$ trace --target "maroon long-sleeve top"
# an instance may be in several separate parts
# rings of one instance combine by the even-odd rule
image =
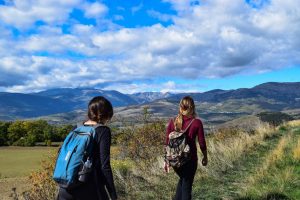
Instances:
[[[196,160],[198,159],[197,155],[196,140],[196,136],[198,137],[198,141],[202,152],[206,151],[206,145],[203,127],[202,121],[198,118],[196,118],[192,123],[188,129],[185,134],[187,134],[187,143],[189,144],[191,152],[191,158],[192,160]],[[166,134],[166,144],[168,144],[169,140],[169,135],[171,132],[175,130],[174,123],[174,119],[170,119],[170,120],[167,127]],[[191,117],[183,116],[183,121],[182,130],[185,130],[190,123],[194,118],[195,117]]]

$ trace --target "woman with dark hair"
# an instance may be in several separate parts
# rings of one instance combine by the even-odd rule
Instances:
[[[179,177],[179,181],[177,185],[175,200],[188,200],[192,199],[192,187],[194,179],[195,174],[197,169],[197,165],[198,161],[196,143],[196,136],[198,137],[198,141],[203,155],[202,164],[204,166],[206,166],[208,161],[207,158],[206,144],[205,139],[202,121],[198,118],[196,118],[197,114],[196,113],[194,101],[190,96],[186,96],[181,99],[179,107],[179,112],[176,118],[170,120],[167,128],[166,135],[166,146],[169,142],[169,134],[174,131],[179,131],[186,130],[186,141],[190,148],[190,160],[186,162],[186,163],[179,167],[173,167],[174,171],[176,172]],[[168,172],[169,170],[169,164],[165,161],[165,171]]]
[[[83,123],[84,126],[95,126],[100,124],[103,126],[97,126],[94,140],[93,149],[93,156],[94,170],[93,177],[88,182],[73,189],[69,190],[63,189],[65,188],[60,188],[58,196],[58,200],[100,200],[117,199],[117,196],[114,183],[110,162],[111,131],[109,127],[105,126],[113,116],[113,108],[111,103],[105,98],[101,96],[97,96],[92,99],[89,103],[88,108],[88,120]]]

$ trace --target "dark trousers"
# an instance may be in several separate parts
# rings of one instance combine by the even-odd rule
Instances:
[[[109,200],[107,193],[103,184],[99,184],[98,186],[92,182],[90,183],[88,183],[77,188],[75,188],[71,190],[67,190],[63,188],[60,188],[59,191],[58,195],[57,200]]]
[[[176,194],[174,200],[191,200],[192,198],[192,187],[194,179],[195,174],[197,169],[197,161],[192,160],[179,168],[174,168],[174,170],[177,174],[179,176],[179,180],[177,185]]]
[[[71,192],[66,190],[62,188],[60,188],[58,195],[57,200],[99,200],[97,194],[92,191],[92,193],[86,193],[84,190],[83,192],[79,191],[71,191]],[[108,198],[106,199],[108,200]]]

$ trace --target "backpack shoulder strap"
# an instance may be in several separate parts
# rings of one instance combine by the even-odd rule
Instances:
[[[101,124],[98,124],[91,126],[95,129],[102,126],[103,127],[107,127],[105,125]]]
[[[174,123],[176,119],[177,116],[171,118],[171,122]]]
[[[97,123],[96,125],[84,125],[84,122],[78,122],[77,124],[77,128],[81,126],[89,126],[94,128],[95,129],[101,126],[106,127],[105,125]]]
[[[94,129],[94,131],[92,132],[92,136],[94,139],[97,133],[96,129],[99,127],[106,127],[106,126],[102,124],[90,125],[85,125],[84,122],[81,122],[77,123],[77,128],[84,127],[89,127]]]
[[[192,120],[187,127],[183,132],[184,134],[186,132],[191,125],[195,119],[196,118],[192,119]]]

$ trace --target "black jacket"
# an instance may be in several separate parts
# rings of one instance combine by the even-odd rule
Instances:
[[[89,182],[76,188],[71,190],[67,190],[62,188],[60,188],[58,196],[58,200],[108,200],[110,195],[111,200],[117,199],[117,196],[114,183],[110,161],[111,132],[109,128],[105,126],[101,126],[96,128],[96,137],[94,138],[93,151],[93,164],[95,164],[95,168],[93,176]]]

